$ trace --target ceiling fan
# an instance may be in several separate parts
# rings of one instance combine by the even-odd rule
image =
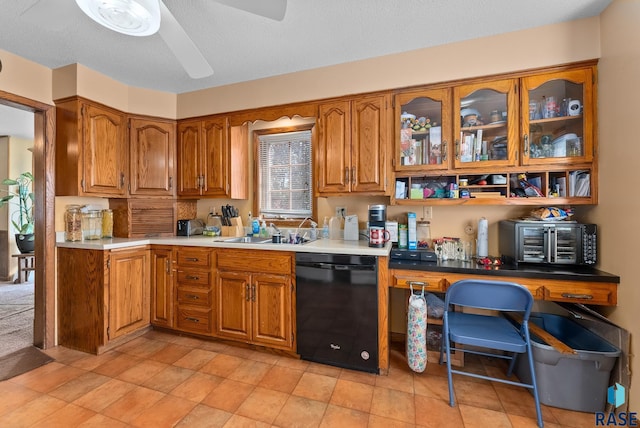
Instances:
[[[195,79],[207,77],[213,75],[213,69],[181,25],[166,6],[162,0],[75,0],[79,8],[93,20],[109,29],[132,36],[149,36],[158,33],[191,78]],[[287,0],[213,0],[219,3],[251,13],[279,21],[283,20],[286,10]],[[50,27],[52,22],[64,23],[64,10],[57,1],[46,0],[38,0],[22,14],[32,22]]]

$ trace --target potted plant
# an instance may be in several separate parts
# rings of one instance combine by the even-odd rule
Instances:
[[[4,179],[1,184],[9,186],[18,186],[15,192],[10,187],[7,191],[7,195],[0,198],[0,207],[10,203],[18,205],[18,210],[13,213],[11,217],[12,224],[17,232],[15,235],[16,239],[16,243],[21,253],[26,253],[33,252],[34,248],[34,194],[32,190],[33,175],[29,172],[24,172],[15,179]]]

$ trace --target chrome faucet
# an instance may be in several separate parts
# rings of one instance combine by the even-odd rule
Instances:
[[[270,223],[270,227],[274,229],[277,234],[282,235],[282,234],[280,230],[274,223]]]

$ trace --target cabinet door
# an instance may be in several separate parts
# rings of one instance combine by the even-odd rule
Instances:
[[[351,158],[350,187],[352,192],[375,193],[385,193],[388,187],[388,155],[390,140],[390,119],[388,107],[389,103],[389,96],[376,96],[353,100],[352,105],[351,144]]]
[[[454,88],[454,135],[456,140],[454,162],[455,168],[485,168],[497,166],[512,166],[517,163],[519,142],[518,138],[519,128],[518,118],[517,79],[505,79],[458,86]]]
[[[225,197],[228,195],[228,186],[227,184],[229,159],[228,138],[228,130],[226,118],[216,118],[204,122],[202,128],[202,140],[201,142],[203,158],[203,165],[204,187],[202,194],[206,196]]]
[[[173,292],[172,253],[171,249],[153,249],[151,255],[151,323],[158,326],[173,327]]]
[[[203,178],[201,174],[201,158],[202,154],[200,150],[201,130],[201,123],[199,122],[183,122],[178,125],[177,152],[178,162],[178,195],[183,196],[199,196],[201,192]]]
[[[174,196],[174,168],[176,127],[175,123],[132,118],[130,122],[130,194],[138,196]]]
[[[250,310],[251,300],[251,279],[250,274],[235,272],[219,271],[217,277],[217,285],[216,289],[217,297],[217,335],[221,337],[225,337],[238,340],[249,341],[251,336]]]
[[[112,251],[110,257],[109,290],[109,322],[108,335],[110,340],[148,325],[150,320],[149,292],[150,288],[149,283],[150,279],[149,264],[150,253],[146,248],[138,250],[129,250],[120,252]]]
[[[396,146],[394,162],[396,171],[419,171],[448,169],[450,158],[448,151],[452,133],[451,124],[451,89],[442,89],[411,91],[402,93],[397,95],[395,101]]]
[[[286,275],[273,275],[253,274],[251,290],[252,312],[252,339],[254,343],[285,349],[291,349],[293,344],[292,329],[292,288],[290,276]]]
[[[593,141],[593,73],[591,68],[573,70],[537,75],[522,79],[522,91],[521,102],[523,137],[523,156],[522,163],[526,165],[543,165],[563,163],[567,164],[593,161]]]
[[[127,168],[125,139],[126,135],[126,122],[124,114],[115,111],[90,104],[83,104],[82,111],[83,121],[83,190],[86,194],[98,196],[108,196],[112,197],[125,196],[126,192],[126,175]]]
[[[319,110],[320,135],[316,152],[316,162],[317,190],[318,194],[340,194],[350,191],[351,135],[350,131],[351,121],[350,101],[340,101],[320,105]]]

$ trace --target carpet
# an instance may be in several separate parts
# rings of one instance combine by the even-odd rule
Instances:
[[[0,358],[0,381],[8,379],[24,373],[39,367],[53,361],[53,358],[52,358],[34,346],[29,346],[19,350]]]

